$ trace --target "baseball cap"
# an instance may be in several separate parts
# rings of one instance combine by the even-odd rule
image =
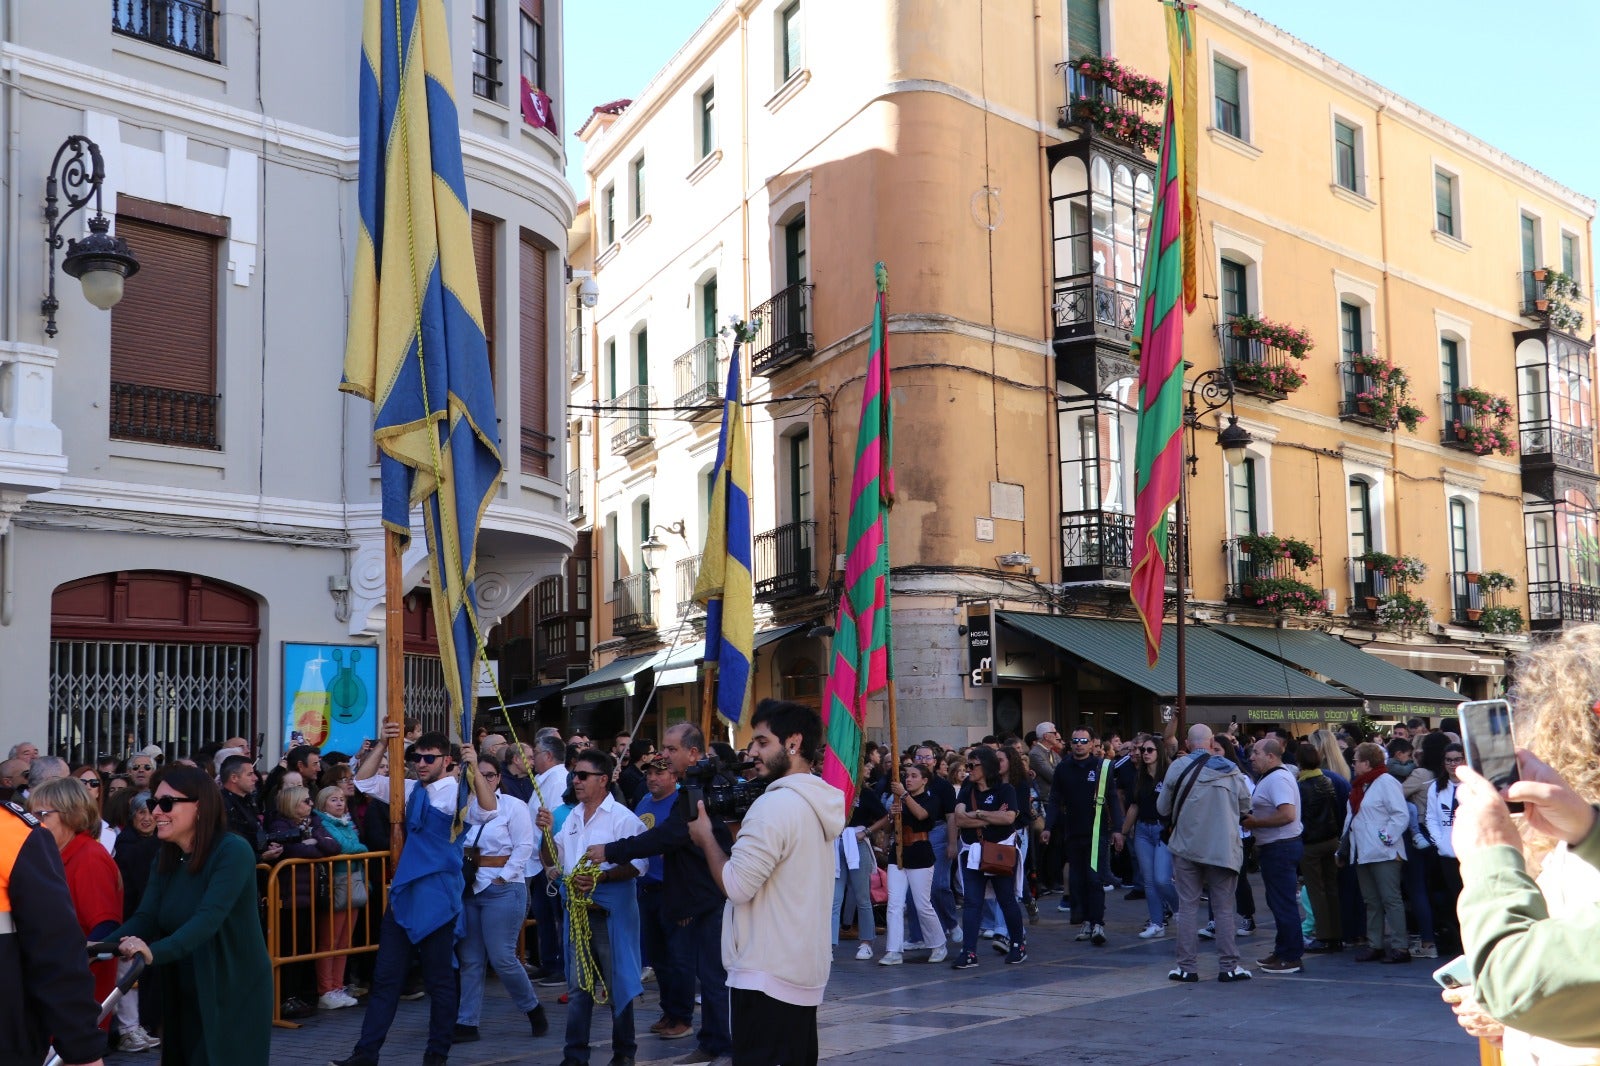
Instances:
[[[155,759],[159,759],[164,757],[163,749],[159,745],[151,744],[140,750],[137,754]]]
[[[643,772],[664,771],[671,769],[670,761],[666,755],[659,754],[640,761],[639,766]]]

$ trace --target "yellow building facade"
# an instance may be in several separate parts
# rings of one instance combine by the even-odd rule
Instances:
[[[716,422],[704,414],[732,352],[714,329],[730,313],[761,320],[759,337],[744,351],[754,457],[759,615],[771,642],[759,654],[755,694],[815,699],[836,600],[876,260],[888,264],[898,492],[890,533],[901,736],[962,742],[1051,720],[1125,732],[1154,725],[1175,693],[1170,657],[1148,672],[1127,595],[1133,508],[1136,369],[1126,355],[1155,159],[1140,143],[1161,115],[1135,72],[1166,81],[1160,5],[1132,0],[1013,4],[728,0],[630,106],[595,116],[585,141],[591,211],[569,243],[602,295],[579,322],[592,376],[574,383],[573,405],[605,409],[568,427],[574,462],[582,463],[597,589],[594,668],[628,708],[698,705],[698,681],[679,659],[698,634],[668,577],[694,568]],[[1230,3],[1200,3],[1200,303],[1184,334],[1190,377],[1220,369],[1237,389],[1232,410],[1252,438],[1245,463],[1230,465],[1212,442],[1226,408],[1198,420],[1191,494],[1191,717],[1289,722],[1443,711],[1455,690],[1493,692],[1527,633],[1600,612],[1594,519],[1592,304],[1586,278],[1595,205]],[[649,621],[618,627],[616,602],[643,589]],[[637,552],[659,525],[665,554],[653,561]],[[645,436],[626,430],[639,411],[655,419]]]

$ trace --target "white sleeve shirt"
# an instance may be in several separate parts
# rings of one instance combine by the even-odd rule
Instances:
[[[548,806],[552,811],[561,804],[569,782],[569,773],[565,766],[558,764],[534,777],[535,788],[533,794],[527,802],[530,812],[535,815],[544,807]]]
[[[555,839],[563,878],[570,876],[590,845],[608,843],[644,832],[645,825],[634,813],[608,795],[586,824],[584,817],[584,811],[581,805],[573,809],[566,819]],[[648,859],[638,859],[631,862],[641,876],[648,871]],[[601,864],[602,869],[611,869],[615,864],[607,862]]]
[[[438,811],[454,817],[459,793],[459,781],[456,777],[447,775],[428,786],[429,803]],[[387,775],[375,775],[367,779],[356,778],[354,782],[357,790],[387,803],[390,793],[390,783]],[[475,793],[469,793],[469,801],[465,820],[469,824],[486,824],[493,816],[494,812],[485,810],[479,806]],[[407,777],[403,782],[403,793],[407,803],[418,782]]]
[[[517,798],[497,792],[497,809],[483,825],[481,834],[475,830],[462,836],[463,845],[476,845],[484,856],[507,856],[508,860],[503,867],[479,867],[473,891],[481,892],[497,879],[507,882],[523,882],[526,878],[528,865],[533,856],[536,840],[536,832],[528,806]]]

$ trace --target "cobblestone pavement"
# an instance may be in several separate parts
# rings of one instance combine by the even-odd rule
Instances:
[[[1072,940],[1074,930],[1055,910],[1056,896],[1043,901],[1040,920],[1030,927],[1028,963],[1010,967],[983,942],[979,969],[964,971],[918,962],[919,952],[895,969],[855,960],[854,941],[839,946],[826,1001],[819,1011],[822,1058],[836,1062],[907,1062],[934,1055],[939,1062],[1008,1064],[1102,1063],[1117,1066],[1266,1063],[1305,1066],[1393,1063],[1422,1066],[1477,1063],[1477,1045],[1459,1030],[1429,976],[1439,962],[1421,959],[1408,966],[1356,965],[1349,952],[1310,958],[1299,976],[1264,976],[1252,961],[1271,952],[1271,915],[1258,914],[1262,927],[1240,942],[1241,956],[1257,976],[1252,982],[1225,986],[1215,981],[1215,954],[1202,951],[1200,984],[1179,985],[1165,979],[1173,963],[1173,940],[1140,941],[1145,904],[1125,902],[1118,891],[1108,898],[1108,944],[1099,948]],[[464,1066],[504,1063],[554,1064],[560,1061],[565,1008],[555,1002],[560,989],[539,989],[552,1021],[551,1034],[535,1042],[496,982],[488,982],[480,1042],[455,1047],[450,1062]],[[316,1066],[350,1053],[363,1011],[353,1008],[319,1015],[296,1030],[274,1030],[272,1062]],[[385,1049],[385,1063],[419,1062],[425,1040],[428,1003],[403,1001]],[[694,1048],[694,1039],[661,1041],[645,1031],[658,1014],[653,983],[636,1006],[640,1066],[668,1063]],[[609,1058],[609,1018],[596,1014],[593,1063],[603,1066]],[[130,1066],[156,1055],[118,1054],[111,1061]]]

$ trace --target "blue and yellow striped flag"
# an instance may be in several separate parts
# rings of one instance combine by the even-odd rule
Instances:
[[[736,340],[729,363],[728,383],[713,479],[713,488],[701,565],[693,598],[706,607],[706,659],[717,663],[717,712],[731,723],[739,724],[749,701],[751,668],[753,660],[754,611],[749,451],[741,396],[740,344]]]
[[[442,0],[366,0],[359,84],[359,234],[342,390],[368,399],[374,404],[374,437],[380,453],[383,523],[403,540],[409,538],[411,506],[422,503],[429,551],[429,575],[441,658],[452,709],[452,738],[471,738],[470,704],[478,645],[473,587],[477,532],[502,475],[494,397],[474,261],[457,115],[453,97],[448,25]]]

